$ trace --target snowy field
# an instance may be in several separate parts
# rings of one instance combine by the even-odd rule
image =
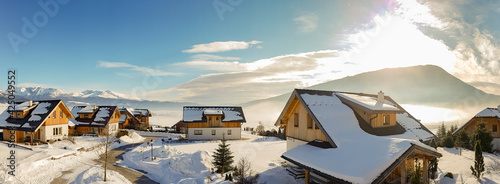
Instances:
[[[101,139],[97,137],[84,137],[75,137],[75,144],[67,140],[56,142],[52,144],[47,144],[36,146],[26,146],[33,149],[33,151],[22,148],[9,148],[5,143],[0,143],[0,158],[2,158],[0,164],[0,183],[26,183],[49,184],[55,179],[60,177],[74,184],[101,183],[97,181],[102,181],[102,172],[103,168],[99,166],[101,164],[95,162],[103,148],[97,145],[101,144]],[[112,145],[115,147],[142,141],[144,138],[132,132],[130,136],[124,136],[120,138],[120,144]],[[10,157],[10,150],[15,151],[15,158],[16,164],[15,177],[7,174],[10,170],[5,158]],[[111,183],[131,183],[122,176],[110,170],[108,178]]]
[[[459,150],[452,148],[438,148],[439,153],[443,154],[443,157],[440,158],[438,162],[438,171],[437,176],[436,183],[447,184],[464,183],[469,184],[484,183],[491,184],[496,183],[500,183],[500,156],[483,152],[484,159],[485,163],[485,171],[483,176],[479,182],[471,173],[470,165],[471,167],[474,163],[474,151],[466,150],[462,150],[462,155],[459,155]],[[452,173],[455,179],[445,178],[444,179],[444,175],[449,172]]]
[[[199,141],[188,143],[172,143],[164,142],[160,139],[156,139],[153,143],[153,156],[157,158],[151,162],[151,148],[146,143],[128,152],[124,155],[124,159],[119,165],[138,170],[142,170],[147,172],[146,176],[160,183],[229,183],[220,178],[220,175],[210,173],[210,168],[213,168],[212,161],[212,155],[220,141]],[[260,173],[260,181],[268,183],[303,183],[303,180],[296,180],[291,177],[281,165],[284,160],[280,157],[286,149],[286,141],[275,138],[268,138],[249,134],[248,132],[242,132],[242,136],[243,140],[238,140],[228,141],[230,148],[233,153],[235,164],[239,159],[244,157],[251,161],[253,170],[257,173]],[[175,134],[157,133],[146,133],[145,136],[152,136],[167,135],[175,140],[179,135]],[[208,181],[207,176],[211,177],[213,181]],[[143,131],[139,133],[143,136]]]
[[[123,154],[124,160],[119,163],[120,166],[141,170],[147,172],[146,176],[160,183],[230,183],[224,180],[217,174],[211,174],[210,172],[213,151],[217,148],[219,141],[198,141],[187,143],[180,143],[175,140],[181,135],[158,132],[136,132],[130,131],[129,136],[120,137],[121,142],[112,146],[116,147],[144,141],[143,136],[159,137],[153,143],[153,153],[157,160],[150,161],[151,147],[145,143]],[[0,183],[28,183],[47,184],[58,178],[66,180],[71,184],[102,183],[103,175],[103,168],[95,161],[99,154],[95,151],[82,151],[82,148],[89,149],[99,144],[101,139],[94,137],[75,137],[75,144],[68,141],[62,141],[47,145],[33,146],[33,151],[22,148],[15,148],[17,165],[16,170],[16,177],[7,176],[7,162],[0,162]],[[228,141],[236,163],[243,156],[250,160],[255,173],[260,173],[260,181],[270,184],[288,183],[303,183],[303,180],[294,180],[281,165],[284,160],[279,157],[286,149],[286,142],[275,138],[267,138],[242,132],[243,140]],[[474,151],[462,150],[462,156],[458,155],[458,150],[451,148],[437,148],[443,157],[439,159],[439,168],[436,180],[430,182],[447,184],[460,183],[479,183],[471,174],[470,167],[473,163]],[[500,156],[484,153],[486,170],[481,183],[500,183]],[[116,172],[108,170],[108,183],[131,183],[123,176]],[[6,144],[0,144],[0,155],[4,159],[10,155],[6,150],[10,150]],[[445,178],[444,175],[449,172],[454,175],[454,179]],[[172,142],[167,141],[161,142],[163,137],[172,138]],[[213,181],[208,181],[207,176],[211,177]]]

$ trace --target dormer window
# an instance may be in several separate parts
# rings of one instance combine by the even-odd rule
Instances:
[[[383,120],[383,125],[390,125],[390,116],[389,115],[385,115],[383,116],[384,120],[383,118],[384,122]]]

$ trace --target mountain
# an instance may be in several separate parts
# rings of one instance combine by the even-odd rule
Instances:
[[[500,101],[500,96],[486,93],[464,82],[450,74],[438,66],[430,65],[417,66],[398,68],[391,68],[358,74],[308,87],[307,89],[328,90],[336,91],[355,92],[374,94],[381,90],[386,94],[401,104],[409,104],[430,105],[444,107],[456,107],[460,105],[481,106],[497,106]],[[253,101],[243,104],[247,106],[269,101],[286,101],[291,93],[287,93],[271,98]]]
[[[391,68],[358,74],[308,87],[308,89],[326,90],[352,92],[375,94],[381,90],[400,104],[407,104],[437,107],[457,110],[464,112],[476,113],[480,110],[486,107],[496,107],[500,102],[500,96],[486,93],[464,82],[450,74],[438,66],[430,65],[398,68]],[[274,109],[266,113],[271,114],[277,117],[286,103],[291,93],[281,95],[266,99],[258,100],[242,104],[245,110]],[[274,124],[275,119],[265,119],[258,117],[249,117],[250,120],[267,122],[270,121]],[[470,118],[470,114],[463,114],[461,119]],[[282,108],[276,108],[272,105],[280,106]],[[442,116],[448,116],[446,113]]]
[[[141,100],[135,97],[130,97],[126,95],[109,90],[105,91],[95,90],[87,90],[80,92],[69,94],[54,88],[32,87],[20,87],[16,89],[15,96],[15,101],[32,100],[40,100],[61,99],[70,108],[77,105],[115,105],[119,107],[144,108],[152,109],[171,110],[176,110],[176,112],[184,106],[191,105],[195,105],[197,104],[191,103],[172,102],[164,101],[157,101]],[[8,93],[4,91],[0,91],[0,103],[7,103]]]
[[[130,97],[126,95],[112,91],[108,90],[104,91],[96,90],[86,90],[81,92],[69,94],[75,97],[85,98],[92,97],[99,97],[113,99],[120,99],[137,100],[141,100],[138,98],[134,97]]]
[[[31,87],[19,87],[21,88],[17,88],[15,94],[16,98],[20,97],[21,98],[29,99],[34,100],[55,99],[56,98],[69,96],[71,95],[66,94],[62,91],[54,88]]]

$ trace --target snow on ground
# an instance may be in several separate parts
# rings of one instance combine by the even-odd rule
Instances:
[[[100,145],[101,141],[100,137],[92,137],[83,136],[79,137],[74,137],[75,144],[67,140],[56,142],[52,144],[44,144],[37,146],[32,146],[33,151],[22,148],[17,148],[11,149],[6,144],[0,143],[0,157],[5,158],[9,157],[9,150],[15,150],[16,164],[15,178],[6,173],[10,170],[6,159],[0,160],[0,182],[12,183],[16,182],[21,183],[32,183],[43,184],[52,182],[56,178],[61,177],[70,181],[75,181],[72,183],[93,183],[98,180],[102,179],[102,174],[98,177],[98,171],[103,169],[95,164],[93,160],[97,159],[99,155],[98,151],[92,150],[84,151],[80,148],[87,149]],[[132,131],[129,136],[124,136],[119,139],[122,140],[121,145],[141,142],[144,138]],[[126,183],[124,177],[114,172],[110,172],[109,175],[111,183]]]
[[[110,184],[130,184],[132,183],[125,178],[125,177],[114,171],[110,170],[106,171],[108,172],[107,177],[107,182],[103,182],[103,174],[104,170],[102,167],[96,166],[92,166],[92,167],[80,173],[70,184],[89,184],[87,183],[101,184],[105,183]]]
[[[438,148],[439,153],[443,154],[443,157],[440,158],[438,162],[438,171],[437,176],[436,183],[446,184],[465,183],[469,184],[482,183],[500,183],[500,156],[483,152],[484,159],[485,163],[485,171],[480,183],[473,175],[470,168],[474,163],[474,151],[468,150],[462,150],[462,155],[459,155],[459,150],[452,148]],[[453,174],[454,180],[446,177],[445,179],[444,175],[449,172]]]
[[[153,143],[153,154],[156,160],[151,161],[151,147],[145,143],[138,147],[124,154],[124,159],[120,165],[138,170],[142,170],[147,172],[146,176],[160,183],[201,183],[208,182],[207,177],[209,175],[215,180],[209,183],[225,183],[219,174],[212,174],[208,171],[212,168],[212,155],[220,141],[198,141],[187,143],[180,143],[175,141],[175,137],[179,134],[170,134],[166,137],[174,137],[174,141],[170,143],[157,138]],[[250,134],[247,132],[242,132],[242,136],[243,140],[231,140],[227,142],[233,154],[235,163],[241,158],[245,157],[251,161],[253,170],[260,175],[261,180],[270,183],[300,183],[304,180],[296,180],[291,177],[281,165],[284,160],[280,158],[283,152],[286,151],[286,141],[275,138],[267,138]],[[144,135],[142,131],[138,134]]]

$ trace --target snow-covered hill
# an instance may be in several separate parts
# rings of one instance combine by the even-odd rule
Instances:
[[[86,90],[84,91],[75,93],[71,93],[70,95],[76,97],[84,98],[93,97],[97,97],[113,99],[123,99],[136,100],[140,100],[139,98],[135,97],[127,96],[127,95],[112,91],[108,90],[104,91],[96,90]]]
[[[85,90],[81,92],[71,93],[66,93],[58,89],[52,88],[45,88],[38,86],[36,87],[22,87],[18,88],[16,92],[16,96],[28,99],[37,100],[47,99],[62,98],[72,97],[85,98],[91,98],[96,97],[112,99],[140,100],[142,100],[136,97],[132,97],[116,92],[108,90],[104,91],[100,90]]]

